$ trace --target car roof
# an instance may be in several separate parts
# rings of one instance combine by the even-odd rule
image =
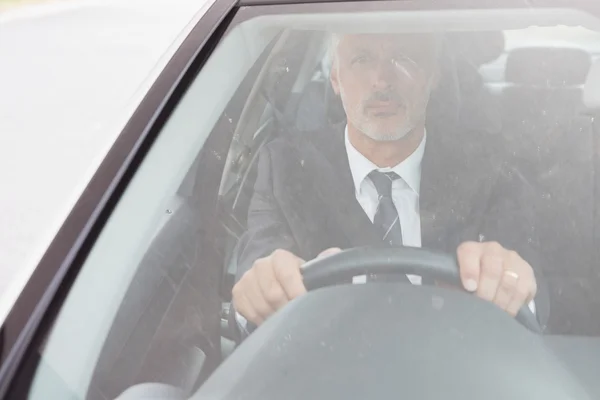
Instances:
[[[255,5],[261,5],[282,4],[287,4],[310,3],[329,3],[342,2],[346,2],[349,0],[239,0],[238,4],[241,6],[248,5],[248,6]],[[358,1],[356,0],[350,0],[353,1]]]
[[[215,0],[177,0],[176,8],[172,0],[67,0],[59,2],[4,10],[0,17],[0,52],[3,61],[0,65],[0,150],[0,181],[5,195],[0,197],[0,284],[0,323],[4,320],[49,245],[131,115],[187,34]]]

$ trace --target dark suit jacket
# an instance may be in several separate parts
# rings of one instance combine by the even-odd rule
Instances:
[[[310,260],[324,250],[333,247],[347,248],[369,245],[382,245],[383,241],[356,199],[345,147],[343,125],[324,132],[283,133],[264,147],[259,158],[257,178],[248,216],[248,228],[239,245],[238,264],[238,278],[251,267],[255,260],[279,248],[288,250],[306,260]],[[529,197],[527,184],[504,161],[504,151],[498,136],[489,133],[479,134],[466,131],[444,131],[443,127],[428,126],[426,147],[422,166],[420,205],[422,247],[454,253],[460,243],[467,240],[480,241],[497,241],[507,248],[514,249],[535,268],[542,262],[538,253],[533,210],[521,201]]]

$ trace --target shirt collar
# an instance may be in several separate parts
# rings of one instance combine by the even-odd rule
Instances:
[[[421,165],[424,153],[426,140],[426,132],[421,142],[415,151],[403,161],[395,166],[390,168],[379,168],[372,162],[359,152],[350,142],[348,135],[347,125],[345,131],[345,145],[351,172],[353,179],[355,190],[358,193],[365,178],[374,170],[378,170],[384,172],[394,172],[400,176],[417,195],[420,191]]]

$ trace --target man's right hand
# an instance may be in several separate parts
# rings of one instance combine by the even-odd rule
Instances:
[[[306,289],[303,283],[301,268],[305,261],[288,251],[279,249],[267,257],[259,259],[254,263],[251,269],[246,272],[232,290],[233,304],[237,312],[249,321],[257,325],[262,324],[266,319],[293,299],[305,293]],[[319,257],[325,256],[340,251],[339,249],[330,249],[321,253]]]

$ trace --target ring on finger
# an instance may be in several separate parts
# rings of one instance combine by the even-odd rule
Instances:
[[[516,272],[508,270],[505,270],[504,273],[504,275],[511,278],[515,280],[515,281],[519,279],[519,275]]]

